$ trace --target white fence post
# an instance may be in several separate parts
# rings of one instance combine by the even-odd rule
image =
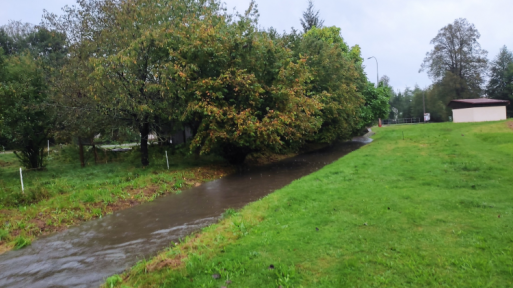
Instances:
[[[20,177],[22,192],[24,195],[24,188],[23,179],[22,172],[22,168],[20,168]]]
[[[169,169],[169,163],[168,158],[167,151],[165,151],[166,157],[167,165],[168,171]]]

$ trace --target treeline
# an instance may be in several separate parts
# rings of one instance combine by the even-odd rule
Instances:
[[[376,89],[368,80],[363,70],[359,46],[349,47],[336,27],[323,27],[311,4],[304,16],[304,30],[281,34],[272,29],[262,30],[257,27],[258,11],[254,1],[244,14],[229,14],[218,0],[79,0],[77,6],[65,7],[63,16],[46,13],[40,26],[32,26],[14,22],[0,29],[0,139],[3,145],[16,149],[18,158],[29,168],[44,167],[44,149],[47,139],[52,138],[58,143],[70,143],[74,139],[93,142],[95,135],[113,135],[112,131],[125,131],[125,135],[139,135],[142,166],[148,165],[148,135],[157,134],[162,145],[169,145],[169,136],[181,129],[190,129],[193,137],[187,144],[192,154],[218,153],[233,163],[242,163],[249,153],[262,150],[278,152],[296,149],[309,142],[329,143],[347,139],[380,117],[386,117],[391,89],[382,85]]]
[[[449,121],[453,111],[446,105],[453,99],[487,98],[505,100],[513,100],[513,54],[504,46],[494,60],[489,62],[487,58],[487,51],[481,48],[479,42],[480,34],[473,24],[469,23],[466,19],[456,19],[454,22],[442,28],[431,42],[434,46],[433,50],[427,53],[420,71],[426,71],[433,80],[433,84],[425,89],[417,87],[413,89],[408,88],[403,91],[394,93],[390,100],[392,110],[389,116],[392,119],[397,118],[423,118],[424,101],[426,112],[431,114],[431,120],[439,122]],[[507,107],[509,116],[513,117],[513,104]]]

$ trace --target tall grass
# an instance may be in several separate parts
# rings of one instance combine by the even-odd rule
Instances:
[[[23,178],[25,189],[23,194],[21,187],[19,169],[19,164],[13,154],[0,154],[0,208],[16,207],[22,205],[31,205],[58,195],[77,191],[88,190],[90,195],[95,194],[92,198],[97,196],[94,191],[100,191],[103,187],[121,184],[160,171],[167,170],[165,155],[166,148],[154,147],[150,148],[150,166],[143,169],[140,164],[139,152],[136,147],[130,152],[118,152],[98,151],[99,158],[98,163],[94,164],[94,155],[91,148],[85,150],[86,168],[81,168],[78,156],[78,148],[74,146],[69,146],[62,149],[57,148],[48,159],[46,168],[42,171],[36,170],[23,171]],[[187,157],[182,153],[170,153],[170,167],[172,171],[219,162],[223,160],[214,156],[197,158]]]
[[[18,249],[29,245],[31,240],[40,235],[62,230],[70,226],[144,202],[153,200],[158,196],[168,193],[176,193],[185,188],[194,184],[223,176],[230,168],[221,158],[214,155],[198,157],[188,156],[183,152],[169,149],[170,168],[168,171],[165,156],[165,147],[150,147],[150,166],[142,168],[137,148],[130,152],[121,153],[105,151],[99,151],[98,163],[94,163],[93,151],[89,148],[86,152],[86,167],[81,169],[78,159],[78,149],[74,147],[66,147],[53,153],[48,160],[46,168],[42,170],[23,171],[25,191],[21,191],[19,165],[13,154],[0,154],[0,252],[14,248]]]

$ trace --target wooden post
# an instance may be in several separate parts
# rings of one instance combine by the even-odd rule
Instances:
[[[24,195],[24,188],[23,179],[22,172],[22,168],[20,168],[20,177],[22,192]]]

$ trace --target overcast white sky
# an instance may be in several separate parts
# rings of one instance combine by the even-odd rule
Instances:
[[[506,45],[511,51],[513,47],[512,18],[513,0],[355,0],[315,0],[314,3],[326,25],[340,27],[344,38],[349,45],[360,44],[364,58],[374,56],[378,59],[380,76],[386,73],[391,79],[391,84],[396,90],[417,85],[427,87],[432,82],[425,73],[417,73],[424,56],[432,47],[429,43],[436,35],[439,29],[458,18],[467,18],[470,23],[474,23],[481,34],[480,44],[489,52],[489,59],[493,59],[502,46]],[[259,6],[261,27],[273,27],[280,31],[290,31],[290,27],[301,28],[299,20],[307,5],[307,0],[256,0]],[[39,23],[43,9],[58,13],[61,7],[74,4],[76,0],[0,0],[0,25],[4,25],[10,20],[19,20],[35,24]],[[251,0],[224,0],[230,11],[234,6],[240,11],[245,10]],[[366,71],[371,81],[376,82],[376,65],[373,59],[365,61]]]

